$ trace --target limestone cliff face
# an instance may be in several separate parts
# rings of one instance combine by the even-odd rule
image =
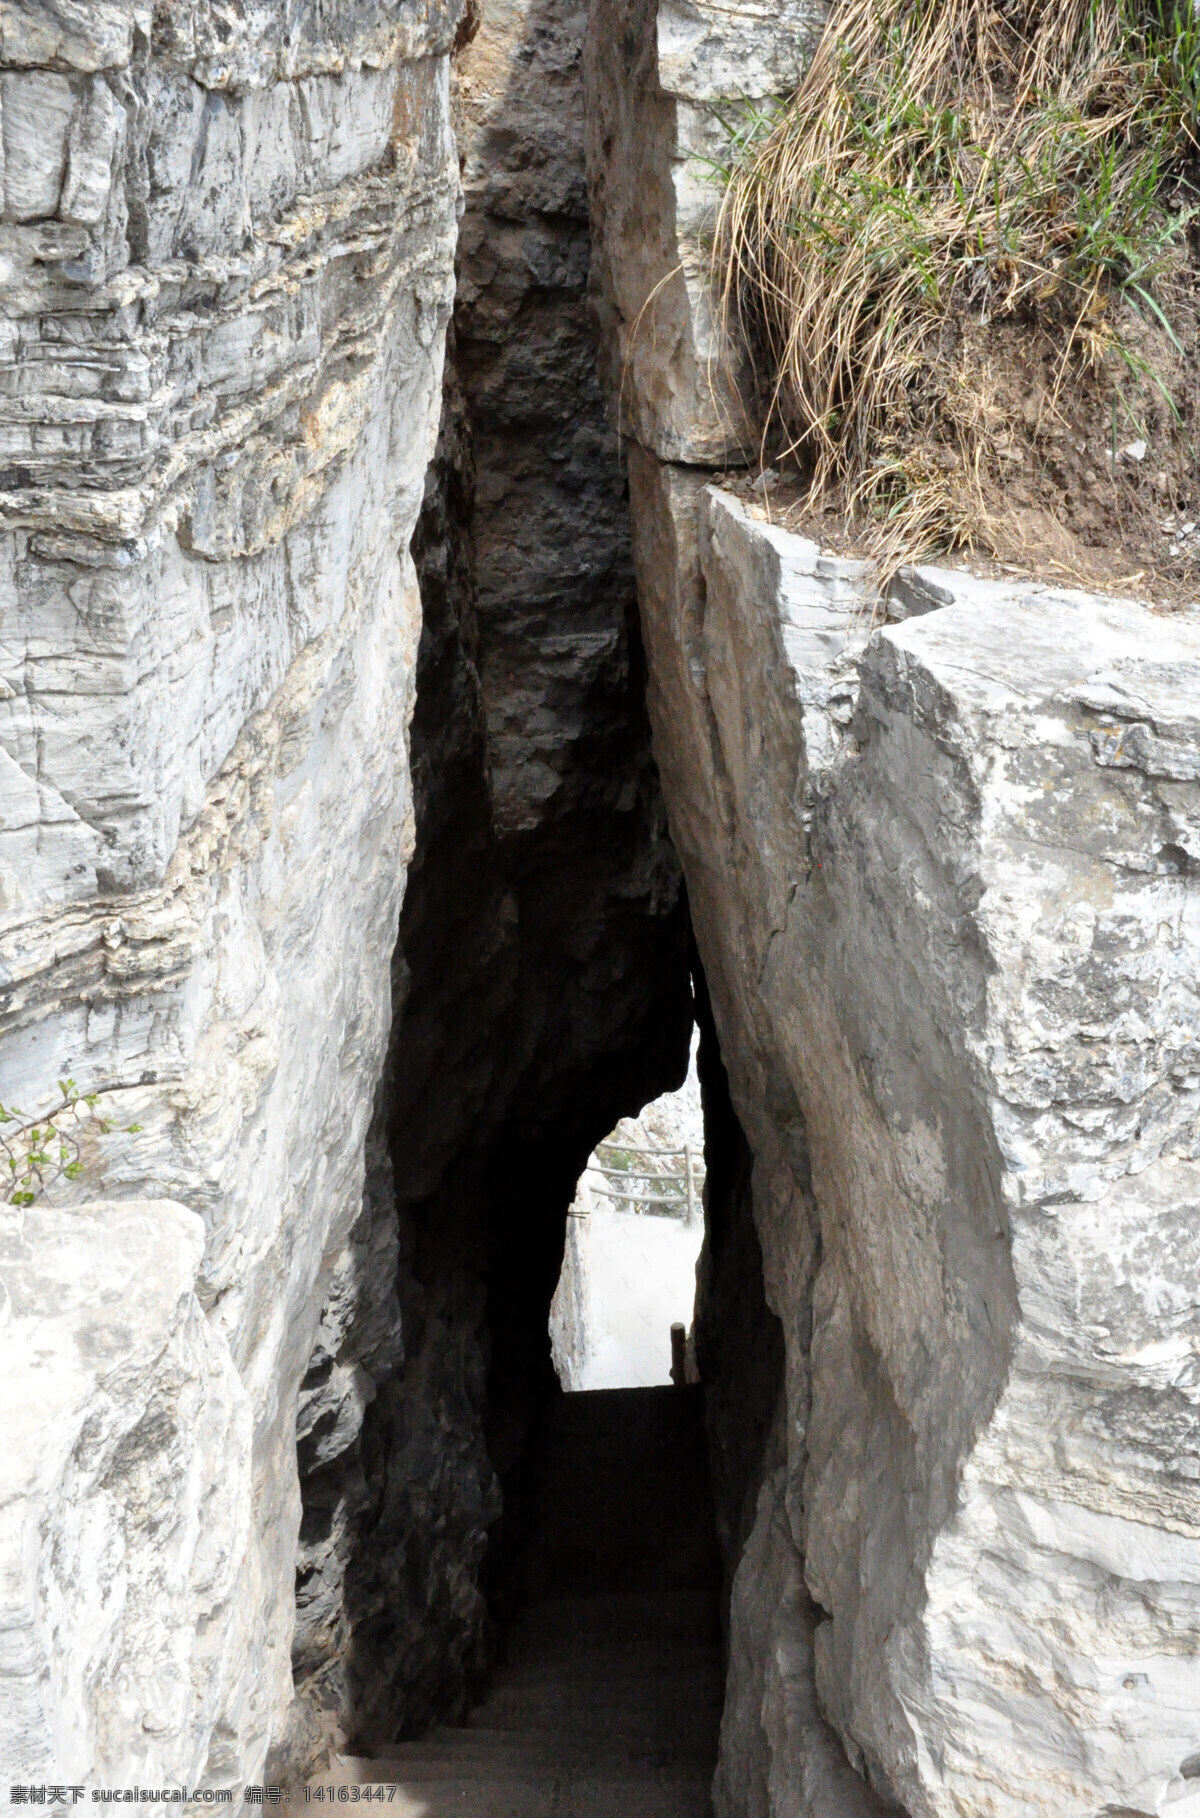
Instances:
[[[686,109],[709,102],[704,73],[679,62],[676,8],[596,8],[589,70],[599,294],[612,372],[648,369],[627,414],[634,537],[655,748],[735,1107],[753,1154],[752,1195],[768,1301],[783,1327],[785,1413],[758,1469],[757,1512],[732,1583],[729,1679],[716,1807],[727,1817],[904,1811],[927,1818],[1192,1810],[1200,1598],[1196,1447],[1196,946],[1200,632],[1194,615],[933,570],[910,571],[873,612],[863,569],[771,527],[710,474],[712,405],[736,370],[707,387],[682,357],[711,331],[706,304],[676,277],[656,294],[671,319],[645,334],[647,281],[688,265]],[[716,10],[694,0],[689,28],[727,46],[707,67],[748,72],[724,92],[753,92],[777,40],[752,7]],[[675,195],[657,210],[656,261],[629,198]],[[640,114],[624,92],[632,69],[650,97]]]
[[[710,1163],[697,1327],[726,1570],[729,1679],[716,1803],[722,1818],[1086,1818],[1200,1810],[1196,1168],[1200,643],[1195,616],[918,569],[871,612],[863,570],[776,530],[728,482],[755,445],[745,377],[709,300],[704,265],[725,102],[786,89],[821,23],[810,0],[493,0],[330,0],[322,6],[0,0],[0,1102],[41,1112],[70,1074],[116,1127],[86,1136],[81,1175],[0,1214],[0,1340],[6,1404],[0,1507],[0,1780],[229,1787],[302,1766],[338,1735],[376,1743],[465,1708],[511,1599],[529,1433],[553,1384],[546,1323],[574,1181],[597,1137],[684,1074],[695,962]]]
[[[449,120],[448,54],[459,22],[455,6],[86,6],[30,0],[5,6],[0,24],[0,112],[3,122],[0,701],[3,1030],[0,1099],[39,1111],[68,1072],[134,1133],[97,1139],[81,1180],[54,1188],[55,1209],[5,1210],[6,1367],[30,1371],[29,1407],[45,1409],[36,1448],[6,1452],[0,1770],[11,1779],[234,1785],[257,1774],[289,1708],[297,1525],[296,1394],[362,1197],[364,1137],[389,1025],[387,974],[413,826],[406,743],[421,613],[409,545],[437,427],[459,188]]]
[[[713,175],[727,158],[730,128],[745,105],[763,104],[795,87],[824,15],[822,0],[734,0],[597,0],[590,12],[586,77],[591,206],[597,253],[590,275],[594,306],[601,329],[601,368],[617,422],[638,444],[668,462],[740,466],[755,450],[758,435],[743,395],[749,375],[711,294],[706,246],[720,192]]]

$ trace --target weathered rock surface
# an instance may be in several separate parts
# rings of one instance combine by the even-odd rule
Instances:
[[[1195,817],[1200,806],[1200,632],[1195,621],[1120,602],[924,569],[903,577],[880,613],[861,574],[707,485],[709,402],[652,368],[629,425],[631,495],[655,748],[737,1114],[753,1155],[752,1198],[768,1300],[784,1332],[785,1411],[736,1573],[718,1811],[802,1814],[868,1810],[876,1796],[924,1817],[1191,1810],[1196,1769],[1197,1521],[1192,1335],[1200,1258],[1195,1249]],[[603,296],[620,299],[651,235],[612,198],[638,194],[633,132],[604,129],[591,142]],[[604,318],[612,405],[637,363],[616,303]],[[697,312],[678,284],[662,288],[661,348],[689,344]],[[668,7],[647,10],[628,44],[648,73],[675,30]],[[676,165],[668,136],[641,133],[647,195],[666,194]],[[591,70],[598,123],[620,114],[601,56]],[[720,1401],[739,1401],[720,1355],[709,1372]],[[732,1301],[739,1296],[710,1258],[707,1293]]]
[[[683,1075],[690,1010],[688,929],[664,797],[712,1002],[697,981],[709,1147],[708,1223],[696,1324],[725,1567],[730,1671],[716,1799],[721,1818],[1023,1818],[1200,1812],[1196,1186],[1200,629],[1133,604],[920,569],[871,610],[866,578],[708,483],[754,448],[746,379],[707,296],[704,253],[729,107],[787,89],[820,23],[815,6],[668,0],[500,0],[484,17],[371,0],[314,8],[14,0],[0,6],[0,1100],[41,1108],[69,1072],[120,1126],[87,1145],[84,1174],[0,1227],[7,1489],[1,1501],[0,1776],[237,1786],[341,1733],[381,1742],[466,1706],[507,1599],[530,1428],[553,1382],[545,1324],[575,1178],[597,1137]],[[457,39],[464,215],[455,363],[442,411],[442,359],[459,193],[448,64]],[[629,510],[604,387],[631,441]],[[646,676],[662,796],[641,706]]]
[[[736,501],[637,452],[631,468],[656,749],[738,1111],[756,1155],[755,1202],[769,1302],[781,1319],[788,1353],[785,1491],[768,1495],[740,1565],[720,1798],[726,1811],[824,1812],[810,1765],[828,1752],[828,1730],[794,1724],[795,1709],[819,1710],[878,1793],[919,1814],[1189,1810],[1198,1648],[1193,1331],[1195,1296],[1195,838],[1200,627],[1129,603],[920,570],[902,589],[902,620],[871,634],[848,567],[754,520]],[[756,1607],[783,1508],[817,1617],[810,1657],[802,1620],[788,1649],[736,1613]],[[757,1773],[746,1771],[755,1712],[762,1732]]]
[[[584,6],[544,1],[487,7],[457,57],[454,93],[466,201],[442,430],[414,545],[424,612],[412,748],[417,835],[392,976],[396,1018],[376,1124],[389,1173],[372,1205],[395,1205],[401,1346],[367,1365],[375,1390],[351,1444],[321,1461],[302,1445],[304,1520],[296,1671],[305,1703],[368,1748],[464,1713],[491,1655],[495,1616],[508,1614],[507,1562],[522,1531],[526,1437],[554,1386],[546,1329],[574,1182],[595,1139],[683,1074],[690,1012],[686,916],[649,748],[624,481],[596,373],[596,334],[587,309],[589,246],[581,76]],[[309,1378],[315,1397],[346,1384],[320,1353]],[[371,1274],[359,1276],[361,1305],[371,1304]]]
[[[708,0],[604,0],[592,8],[586,54],[589,161],[596,256],[592,270],[593,299],[602,331],[602,374],[623,431],[664,460],[718,466],[744,464],[757,450],[758,434],[749,400],[754,382],[710,286],[709,241],[722,194],[718,176],[746,105],[762,107],[795,86],[825,14],[819,0],[788,0],[774,7],[749,0],[717,5]]]
[[[825,993],[839,1004],[840,1037],[812,1055],[806,1092],[826,1259],[817,1281],[806,1508],[807,1578],[833,1622],[818,1632],[818,1677],[827,1710],[916,1812],[1187,1808],[1200,1667],[1194,1334],[1196,1288],[1195,849],[1200,627],[1118,601],[966,584],[953,604],[877,636],[863,661],[857,756],[840,777],[814,846],[821,868]]]
[[[804,1584],[801,1557],[795,1545],[786,1514],[787,1472],[778,1465],[764,1480],[732,1588],[729,1657],[720,1760],[714,1793],[717,1809],[751,1818],[779,1818],[780,1814],[820,1814],[820,1818],[881,1818],[881,1803],[852,1768],[820,1711],[812,1669],[814,1634],[819,1615]]]
[[[478,672],[484,705],[489,792],[498,833],[510,839],[582,810],[586,797],[609,816],[617,796],[602,770],[628,761],[613,748],[626,739],[627,701],[638,698],[636,611],[625,484],[597,373],[597,336],[586,296],[590,259],[582,58],[587,16],[585,0],[499,0],[487,7],[478,33],[457,62],[458,121],[465,196],[455,316],[455,356],[470,423],[476,473],[470,539],[475,568]]]
[[[288,1717],[297,1535],[296,1400],[323,1313],[336,1408],[306,1396],[300,1428],[318,1450],[361,1418],[371,1333],[347,1356],[335,1315],[362,1215],[364,1138],[389,1023],[387,973],[413,828],[406,745],[421,611],[408,546],[436,430],[459,184],[449,129],[448,61],[457,7],[210,8],[55,3],[5,6],[0,44],[4,161],[0,543],[3,1032],[0,1097],[39,1110],[65,1072],[141,1131],[99,1139],[81,1180],[56,1186],[46,1245],[111,1227],[131,1292],[148,1297],[144,1325],[128,1342],[141,1365],[69,1383],[72,1409],[111,1398],[76,1456],[64,1427],[56,1519],[84,1550],[119,1545],[104,1448],[144,1475],[154,1450],[189,1460],[159,1516],[178,1539],[136,1532],[125,1566],[137,1598],[169,1600],[171,1642],[147,1644],[131,1588],[124,1618],[102,1601],[63,1617],[56,1535],[30,1499],[21,1532],[31,1635],[61,1631],[52,1673],[28,1649],[5,1660],[22,1714],[0,1744],[11,1780],[158,1777],[220,1786],[255,1778]],[[111,1320],[100,1265],[80,1277],[78,1322]],[[7,1333],[5,1371],[22,1369],[20,1333]],[[139,1280],[137,1218],[146,1226],[146,1282]],[[190,1210],[155,1212],[165,1196]]]
[[[210,1744],[232,1685],[244,1695],[248,1663],[234,1593],[261,1594],[261,1585],[243,1569],[251,1534],[252,1406],[227,1345],[194,1294],[206,1236],[201,1216],[169,1201],[92,1202],[83,1208],[6,1208],[2,1235],[6,1414],[0,1525],[5,1670],[0,1693],[0,1749],[13,1777],[53,1777],[86,1764],[109,1783],[134,1775],[151,1784],[177,1775],[191,1786],[210,1770]]]

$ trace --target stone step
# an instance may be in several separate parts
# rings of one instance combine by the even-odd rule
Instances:
[[[547,1773],[525,1779],[496,1777],[484,1770],[471,1777],[448,1770],[444,1775],[415,1778],[397,1772],[394,1762],[343,1757],[323,1780],[325,1787],[396,1787],[396,1795],[378,1803],[397,1818],[710,1818],[708,1778],[647,1773],[620,1775]]]
[[[398,1818],[711,1818],[710,1792],[722,1700],[715,1546],[706,1489],[702,1397],[689,1391],[650,1390],[561,1397],[551,1410],[536,1511],[526,1607],[509,1634],[508,1659],[494,1674],[488,1695],[465,1725],[440,1727],[422,1738],[345,1757],[313,1786],[388,1789],[379,1805]]]
[[[627,1779],[638,1775],[706,1784],[711,1777],[710,1752],[652,1750],[608,1757],[604,1750],[591,1751],[560,1747],[541,1750],[524,1758],[469,1757],[455,1752],[440,1758],[431,1755],[418,1760],[381,1753],[373,1757],[377,1769],[387,1769],[389,1779],[414,1785],[456,1778],[466,1781],[488,1780],[500,1785],[564,1773],[574,1776]]]
[[[590,1687],[585,1681],[564,1684],[561,1678],[540,1674],[525,1681],[495,1687],[481,1710],[489,1727],[513,1728],[512,1719],[499,1719],[497,1711],[519,1697],[527,1700],[542,1699],[557,1706],[578,1705],[586,1709],[616,1712],[623,1710],[669,1713],[685,1698],[711,1704],[720,1694],[720,1679],[675,1674],[668,1679],[642,1681],[632,1674],[625,1680]]]
[[[543,1670],[541,1664],[520,1677],[506,1675],[496,1684],[482,1708],[488,1709],[493,1699],[513,1690],[522,1689],[534,1693],[586,1699],[593,1704],[603,1700],[615,1708],[620,1705],[639,1706],[648,1701],[656,1707],[669,1705],[683,1692],[721,1684],[715,1662],[684,1670],[664,1670],[652,1676],[644,1676],[633,1663],[623,1674],[616,1666],[590,1676],[566,1662],[556,1665],[552,1662]]]
[[[512,1722],[494,1715],[500,1704],[515,1697],[542,1698],[556,1705],[573,1704],[596,1710],[602,1708],[616,1712],[624,1709],[660,1713],[668,1712],[684,1699],[708,1705],[720,1699],[721,1679],[718,1671],[664,1674],[648,1681],[631,1672],[624,1678],[611,1677],[591,1684],[586,1677],[566,1679],[565,1675],[539,1672],[495,1685],[476,1715],[487,1727],[513,1728]]]
[[[489,1786],[506,1788],[556,1780],[564,1769],[551,1758],[543,1756],[523,1762],[485,1759],[463,1760],[457,1756],[414,1762],[396,1759],[389,1755],[376,1757],[371,1764],[373,1773],[390,1782],[401,1784],[410,1789],[440,1785],[470,1787]]]
[[[539,1775],[522,1780],[498,1781],[488,1776],[469,1778],[449,1774],[441,1783],[399,1778],[392,1763],[342,1756],[322,1782],[329,1787],[397,1787],[397,1795],[371,1804],[371,1810],[392,1814],[394,1818],[562,1818],[559,1783],[553,1776]]]
[[[524,1753],[543,1755],[546,1738],[557,1739],[559,1732],[557,1725],[546,1725],[541,1731],[481,1725],[440,1727],[421,1739],[378,1747],[374,1752],[375,1759],[396,1761],[443,1758],[449,1749],[465,1755],[491,1758]]]
[[[528,1670],[535,1661],[541,1675],[567,1672],[573,1677],[598,1682],[631,1683],[637,1679],[651,1685],[670,1676],[703,1676],[719,1658],[718,1650],[709,1645],[648,1650],[639,1644],[624,1642],[619,1646],[573,1646],[566,1640],[527,1646],[523,1636],[520,1647],[512,1650],[506,1664],[497,1670],[496,1679],[502,1679],[514,1670]]]
[[[531,1548],[525,1574],[526,1594],[535,1600],[569,1592],[655,1595],[673,1590],[715,1590],[720,1574],[708,1487],[702,1392],[695,1389],[608,1390],[557,1397],[549,1407],[537,1471]]]
[[[664,1646],[646,1644],[634,1637],[621,1637],[617,1642],[602,1642],[593,1637],[572,1638],[569,1634],[540,1634],[527,1632],[513,1638],[506,1661],[497,1669],[495,1677],[502,1678],[510,1671],[527,1667],[535,1661],[545,1671],[568,1671],[575,1677],[602,1679],[611,1674],[624,1680],[636,1674],[649,1683],[666,1674],[687,1672],[702,1674],[720,1659],[719,1649],[711,1642],[678,1641]]]
[[[687,1712],[673,1707],[656,1711],[589,1707],[583,1702],[514,1697],[490,1709],[487,1714],[491,1721],[502,1728],[523,1730],[531,1734],[562,1733],[564,1725],[576,1725],[579,1734],[593,1738],[607,1733],[628,1737],[670,1734],[681,1738],[711,1732],[714,1718],[719,1718],[720,1706],[717,1700],[707,1701],[694,1712],[695,1721],[689,1721]]]
[[[615,1733],[598,1728],[592,1737],[581,1731],[566,1739],[560,1724],[542,1722],[510,1731],[455,1731],[448,1737],[436,1736],[412,1742],[378,1747],[372,1752],[375,1759],[414,1764],[451,1759],[467,1762],[476,1761],[542,1762],[564,1752],[593,1755],[606,1748],[612,1755],[630,1747],[667,1759],[682,1759],[711,1746],[711,1723],[690,1725],[692,1735],[672,1733],[669,1745],[662,1742],[662,1727],[626,1723]]]
[[[609,1648],[634,1642],[646,1648],[652,1656],[678,1650],[719,1644],[715,1601],[711,1588],[670,1592],[544,1598],[526,1608],[513,1636],[514,1649],[525,1643],[569,1645],[574,1648]]]

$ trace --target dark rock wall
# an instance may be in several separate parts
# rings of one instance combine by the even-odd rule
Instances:
[[[697,957],[694,961],[696,1013],[700,1031],[699,1068],[705,1124],[705,1238],[698,1270],[695,1333],[696,1361],[705,1392],[710,1467],[718,1535],[723,1563],[723,1604],[727,1610],[733,1576],[754,1523],[759,1492],[765,1475],[783,1461],[782,1432],[785,1356],[781,1325],[766,1303],[761,1246],[754,1218],[753,1155],[733,1106],[725,1067],[721,1058],[706,987]]]
[[[586,297],[591,254],[582,81],[582,49],[587,9],[584,0],[490,0],[478,34],[458,63],[458,128],[466,207],[461,226],[456,314],[457,357],[470,410],[477,468],[474,540],[489,769],[497,824],[504,834],[533,829],[590,801],[608,812],[633,811],[632,775],[612,759],[625,736],[622,681],[636,609],[625,486],[596,371],[596,336]]]
[[[512,1544],[520,1537],[527,1442],[543,1398],[558,1391],[549,1360],[548,1310],[560,1267],[566,1210],[587,1152],[617,1119],[683,1079],[692,1014],[687,914],[650,753],[623,476],[600,396],[585,294],[589,252],[578,64],[584,10],[555,4],[492,9],[459,61],[461,150],[467,201],[442,432],[416,537],[424,616],[411,744],[417,833],[393,970],[394,1030],[377,1112],[378,1153],[367,1207],[375,1245],[361,1244],[355,1306],[314,1361],[309,1384],[327,1442],[304,1480],[306,1549],[295,1665],[310,1736],[323,1724],[363,1744],[379,1743],[463,1710],[488,1659],[492,1621],[508,1612]],[[351,1338],[381,1295],[398,1313],[362,1382]],[[325,1405],[331,1349],[365,1405],[359,1429]]]

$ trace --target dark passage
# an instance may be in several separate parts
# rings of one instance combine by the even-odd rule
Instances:
[[[440,1728],[423,1741],[395,1744],[371,1761],[346,1763],[340,1780],[398,1783],[404,1794],[388,1808],[403,1818],[707,1818],[723,1691],[717,1615],[720,1573],[708,1476],[702,1389],[662,1388],[558,1396],[549,1405],[531,1469],[530,1528],[519,1574],[524,1599],[487,1697],[465,1726]]]

